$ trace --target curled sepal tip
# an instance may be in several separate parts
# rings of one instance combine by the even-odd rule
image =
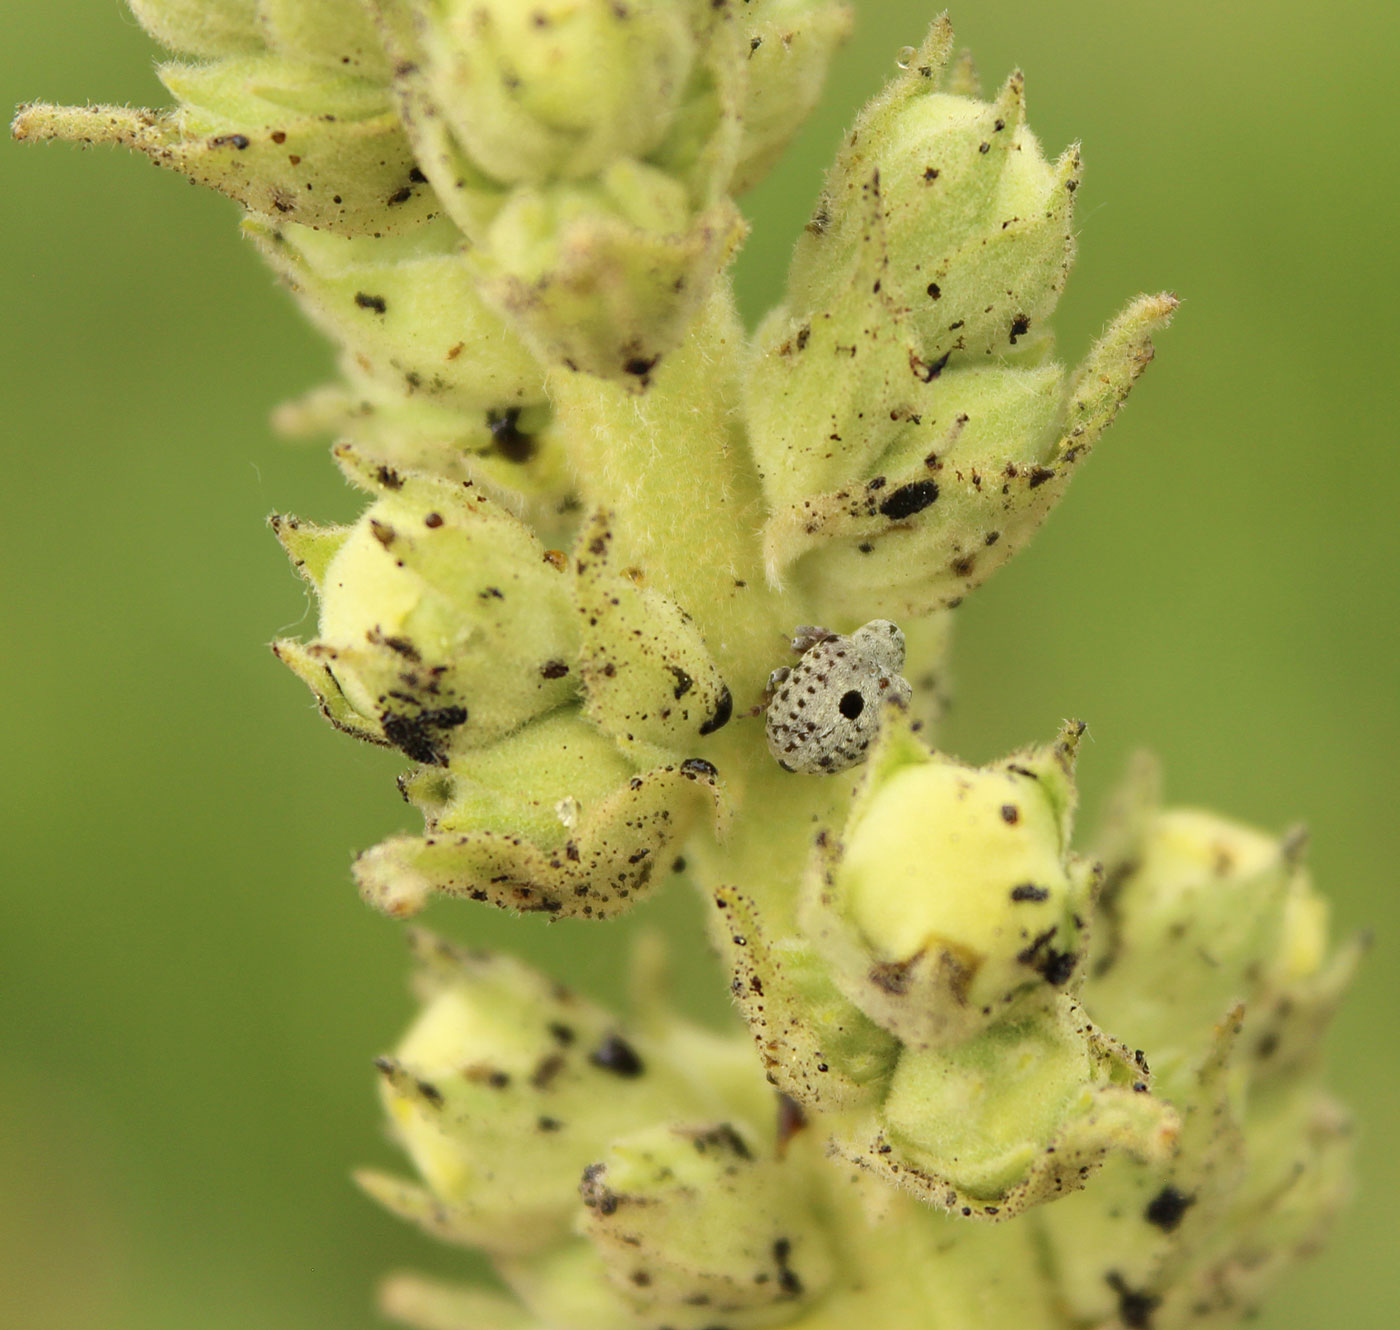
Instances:
[[[554,917],[607,918],[624,912],[660,884],[672,856],[706,807],[719,816],[723,798],[715,767],[701,759],[691,759],[634,776],[583,812],[569,796],[562,799],[554,843],[546,846],[506,830],[452,831],[448,816],[422,836],[396,836],[363,853],[355,863],[355,876],[365,900],[389,914],[401,917],[419,912],[435,894],[465,897],[513,911],[544,912]]]

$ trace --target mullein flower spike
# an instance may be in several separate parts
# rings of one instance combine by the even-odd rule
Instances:
[[[132,0],[138,19],[179,58],[159,68],[174,109],[22,107],[15,136],[125,144],[234,198],[246,232],[340,353],[343,378],[280,411],[287,432],[336,434],[335,459],[369,504],[343,527],[275,516],[273,530],[320,602],[315,638],[273,644],[337,729],[403,754],[401,791],[425,823],[363,852],[353,871],[366,900],[400,918],[443,896],[586,921],[617,915],[673,880],[701,889],[742,1022],[718,1034],[676,1018],[655,995],[656,960],[639,962],[638,1009],[623,1019],[517,962],[411,933],[422,1009],[396,1050],[376,1063],[392,1132],[419,1180],[362,1172],[369,1194],[440,1239],[486,1252],[505,1293],[399,1275],[384,1287],[384,1310],[420,1330],[845,1330],[850,1326],[1167,1330],[1234,1324],[1325,1231],[1350,1178],[1347,1118],[1322,1089],[1321,1038],[1357,964],[1359,943],[1333,953],[1297,835],[1280,840],[1204,812],[1160,809],[1150,768],[1136,768],[1091,856],[1073,848],[1078,722],[1046,744],[976,767],[936,748],[952,608],[1025,544],[1116,414],[1177,305],[1170,294],[1138,296],[1071,371],[1056,359],[1049,323],[1072,260],[1079,148],[1049,159],[1029,128],[1019,72],[988,101],[942,18],[847,135],[793,259],[783,302],[746,336],[724,271],[745,230],[734,197],[764,175],[813,104],[851,12],[832,0]]]

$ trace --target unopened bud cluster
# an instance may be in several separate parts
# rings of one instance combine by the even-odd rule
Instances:
[[[835,0],[132,0],[139,20],[180,58],[159,69],[174,109],[25,107],[15,134],[125,144],[239,201],[246,234],[341,353],[342,378],[280,411],[289,432],[336,434],[335,460],[368,504],[343,527],[275,516],[274,531],[319,603],[315,636],[274,645],[336,728],[408,759],[399,787],[425,823],[363,852],[354,868],[364,898],[393,917],[416,914],[438,895],[586,921],[614,917],[673,879],[699,887],[741,1022],[718,1034],[678,1018],[642,977],[635,1011],[614,1014],[516,961],[412,932],[420,1015],[378,1069],[391,1130],[417,1178],[363,1172],[364,1189],[438,1238],[487,1252],[506,1293],[400,1276],[385,1287],[385,1309],[423,1330],[831,1330],[852,1325],[1158,1329],[1234,1323],[1320,1235],[1348,1188],[1347,1120],[1322,1090],[1319,1040],[1356,964],[1356,947],[1334,952],[1295,837],[1278,840],[1203,812],[1161,810],[1147,769],[1131,777],[1097,846],[1074,847],[1075,772],[1084,726],[981,767],[935,747],[951,610],[1027,541],[1119,410],[1177,303],[1166,293],[1134,299],[1073,369],[1056,359],[1049,323],[1072,260],[1079,149],[1050,160],[1031,131],[1019,72],[988,101],[942,20],[848,133],[796,250],[782,303],[746,336],[725,273],[744,230],[734,199],[770,166],[811,107],[851,15]]]

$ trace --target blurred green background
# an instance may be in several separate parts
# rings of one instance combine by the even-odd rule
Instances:
[[[346,1181],[352,1164],[387,1161],[368,1059],[391,1043],[409,1014],[398,930],[360,906],[347,877],[350,853],[412,820],[390,784],[397,763],[331,733],[264,644],[310,624],[307,600],[261,520],[274,508],[334,520],[357,507],[320,449],[277,441],[266,424],[271,406],[328,375],[331,358],[237,236],[235,206],[119,153],[0,146],[0,389],[4,404],[5,796],[0,941],[0,1319],[17,1330],[270,1330],[373,1326],[372,1285],[397,1264],[451,1269],[453,1259],[378,1211]],[[1051,150],[1082,137],[1081,258],[1058,319],[1063,350],[1074,357],[1129,294],[1165,285],[1186,301],[1129,410],[1034,547],[963,609],[950,747],[975,760],[1050,734],[1066,714],[1088,718],[1093,739],[1081,764],[1089,812],[1135,745],[1161,753],[1172,800],[1205,803],[1275,829],[1305,819],[1340,931],[1373,926],[1380,941],[1334,1036],[1335,1084],[1362,1122],[1360,1197],[1325,1255],[1292,1278],[1259,1323],[1266,1330],[1389,1330],[1400,1322],[1397,1114],[1400,1099],[1396,767],[1400,730],[1400,464],[1394,450],[1397,262],[1394,67],[1400,55],[1400,8],[1370,0],[1337,0],[1325,14],[1299,0],[1141,4],[999,0],[953,12],[989,83],[1020,62],[1028,76],[1032,123]],[[921,3],[866,1],[824,107],[778,172],[747,201],[755,231],[738,268],[750,317],[772,300],[838,134],[932,17]],[[6,8],[0,99],[160,101],[151,45],[117,0],[49,0]],[[593,992],[615,992],[611,956],[588,926],[541,926],[466,908],[433,912],[435,927],[532,951]],[[691,906],[677,897],[646,913],[683,927]],[[701,991],[704,961],[686,957],[685,980]]]

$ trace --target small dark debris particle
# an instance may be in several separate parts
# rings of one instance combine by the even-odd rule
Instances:
[[[442,526],[444,521],[441,515],[436,512],[431,512],[425,515],[424,520],[425,526],[431,529],[436,529]]]
[[[698,758],[689,758],[681,763],[680,769],[683,773],[712,779],[718,776],[718,770],[713,764],[704,759]]]
[[[940,173],[939,169],[930,166],[926,168],[922,175],[926,183],[931,183],[939,177]]]
[[[552,1038],[561,1045],[566,1047],[572,1045],[576,1038],[576,1033],[571,1026],[560,1022],[551,1022],[546,1027]]]
[[[981,143],[980,142],[978,150],[980,154],[985,154],[989,152],[990,148],[990,142],[985,141]]]
[[[1186,1195],[1168,1184],[1148,1204],[1143,1215],[1147,1222],[1169,1233],[1174,1231],[1179,1225],[1187,1209],[1194,1203],[1195,1197]]]
[[[1131,1330],[1148,1330],[1152,1315],[1160,1303],[1160,1298],[1145,1292],[1131,1289],[1116,1271],[1105,1276],[1106,1281],[1118,1296],[1120,1321]]]
[[[1011,889],[1010,897],[1013,902],[1037,902],[1047,900],[1050,894],[1049,890],[1026,882]]]
[[[804,1290],[802,1282],[790,1266],[791,1244],[788,1238],[778,1238],[773,1244],[772,1251],[773,1259],[778,1271],[779,1285],[785,1295],[792,1297],[800,1296]]]
[[[506,460],[522,464],[531,460],[538,450],[535,437],[522,431],[517,427],[521,409],[512,407],[501,410],[487,411],[486,421],[495,448]]]
[[[569,674],[569,667],[565,662],[558,660],[552,660],[544,663],[540,668],[540,674],[547,679],[555,679],[564,677]]]
[[[623,365],[624,372],[636,377],[645,379],[659,360],[660,356],[642,357],[638,356],[627,359]]]
[[[926,480],[903,485],[892,491],[880,506],[879,511],[885,516],[894,520],[901,520],[918,513],[931,505],[939,497],[939,487],[935,482]]]
[[[989,547],[995,545],[999,539],[1001,533],[998,531],[990,531],[986,536],[984,541],[985,545]]]
[[[416,184],[427,183],[427,177],[416,165],[409,170],[409,177],[410,181]]]
[[[708,735],[718,730],[728,723],[732,715],[733,705],[732,694],[727,686],[722,686],[721,694],[717,701],[714,711],[700,728],[699,733],[703,736]]]
[[[936,300],[940,299],[942,294],[940,285],[935,282],[930,282],[926,289],[928,295],[931,299]]]
[[[561,1129],[563,1125],[558,1119],[548,1116],[540,1116],[537,1120],[538,1129],[544,1132],[555,1132]]]
[[[1024,336],[1029,330],[1031,321],[1029,317],[1024,315],[1018,315],[1011,324],[1009,339],[1011,345],[1015,345],[1019,337]]]
[[[1001,806],[1000,813],[1003,820],[1010,825],[1014,825],[1018,823],[1020,817],[1019,808],[1013,804],[1006,804]]]
[[[416,1087],[420,1095],[435,1108],[440,1108],[444,1101],[442,1093],[435,1085],[425,1080],[416,1081]]]
[[[411,185],[403,187],[396,191],[387,198],[386,203],[389,206],[396,206],[408,201],[412,196],[413,191]]]
[[[632,1046],[619,1035],[609,1035],[589,1056],[589,1061],[600,1069],[625,1078],[634,1078],[643,1074],[645,1069],[643,1061]]]
[[[676,683],[673,692],[674,698],[678,700],[691,690],[693,686],[693,679],[688,673],[676,666],[667,666],[668,671],[674,676]]]
[[[530,1085],[537,1090],[545,1090],[560,1072],[565,1068],[565,1058],[560,1053],[552,1053],[545,1056],[534,1069],[530,1078]]]
[[[379,314],[384,314],[387,309],[387,303],[384,297],[363,292],[357,292],[354,297],[354,303],[360,308],[372,311]]]
[[[1036,467],[1029,474],[1029,488],[1035,488],[1053,478],[1055,473],[1052,469],[1041,467]]]
[[[396,491],[402,488],[404,482],[397,471],[386,465],[380,465],[376,471],[376,479],[378,484],[387,489]]]

